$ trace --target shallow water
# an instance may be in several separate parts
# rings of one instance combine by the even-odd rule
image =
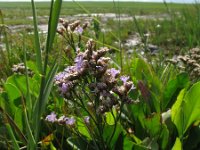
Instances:
[[[129,21],[133,20],[133,16],[131,16],[127,14],[122,14],[118,15],[114,13],[94,13],[90,14],[78,14],[71,16],[61,16],[61,18],[72,21],[77,20],[91,21],[94,17],[99,17],[102,22],[103,23],[111,19],[116,21],[120,20],[121,21]],[[169,15],[165,14],[161,14],[159,15],[138,15],[134,17],[137,19],[142,19],[146,20],[147,19],[152,19],[159,20],[168,19],[170,18]],[[33,30],[33,25],[13,25],[9,26],[9,28],[12,32],[16,32],[21,30],[25,28],[29,31]],[[48,27],[48,25],[46,24],[40,24],[39,23],[38,28],[41,34],[42,33],[47,33]],[[40,22],[47,22],[48,16],[38,16],[38,20],[40,20]],[[32,20],[33,18],[34,17],[30,16],[26,18]],[[103,29],[106,31],[107,31],[107,29]],[[108,29],[109,31],[111,30],[109,29]]]

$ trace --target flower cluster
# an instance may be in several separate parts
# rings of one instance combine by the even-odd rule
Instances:
[[[53,112],[49,115],[47,115],[45,120],[47,120],[47,121],[52,123],[56,122],[60,124],[65,124],[70,126],[74,126],[76,121],[73,117],[68,117],[64,116],[64,115],[58,118],[57,119],[57,115]]]
[[[24,63],[20,63],[18,64],[14,64],[12,68],[12,72],[14,73],[21,74],[25,74],[26,72],[25,66]],[[27,67],[28,73],[28,75],[31,76],[33,75],[33,72],[28,68]]]
[[[63,115],[57,118],[57,114],[56,116],[55,112],[51,112],[51,114],[46,116],[45,120],[52,123],[57,123],[61,125],[69,125],[67,126],[73,127],[75,126],[76,120],[74,117],[67,117]],[[83,119],[83,120],[85,124],[89,124],[90,122],[90,118],[89,116],[85,116]]]
[[[60,35],[64,35],[64,33],[74,33],[78,35],[81,35],[83,33],[84,29],[86,29],[88,26],[88,22],[87,22],[82,25],[81,26],[81,22],[78,20],[71,23],[69,23],[69,22],[62,19],[60,19],[59,22],[61,23],[62,27],[60,27],[57,31]]]
[[[128,96],[129,91],[134,88],[133,83],[129,81],[129,77],[125,76],[121,76],[119,79],[120,71],[114,68],[108,69],[108,63],[110,59],[104,55],[110,50],[107,48],[102,48],[96,51],[96,46],[94,40],[89,40],[86,45],[86,50],[83,52],[79,52],[76,57],[74,61],[74,66],[69,66],[62,72],[61,72],[55,76],[55,84],[57,85],[60,92],[65,99],[72,100],[73,94],[77,91],[76,87],[80,87],[86,84],[89,90],[88,92],[90,96],[89,103],[93,105],[93,107],[97,100],[99,105],[95,105],[95,109],[96,109],[98,113],[103,113],[109,111],[114,105],[120,104],[120,100],[125,103],[128,102],[128,103],[132,101]],[[82,88],[79,88],[79,93],[81,93]]]
[[[191,49],[190,49],[188,54],[186,55],[179,55],[176,59],[172,59],[168,60],[170,62],[174,64],[178,65],[178,66],[181,70],[189,72],[191,79],[194,80],[198,79],[200,76],[200,48],[193,48]]]

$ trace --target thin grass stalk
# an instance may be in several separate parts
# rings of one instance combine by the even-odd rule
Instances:
[[[6,128],[8,132],[8,134],[10,137],[13,143],[13,149],[16,150],[20,150],[20,148],[17,142],[17,140],[13,132],[11,125],[10,126],[9,121],[7,117],[6,113],[4,113],[4,119]],[[4,110],[0,109],[1,112],[4,112],[2,111]]]
[[[29,82],[28,71],[26,61],[27,63],[26,53],[25,42],[24,44],[25,40],[26,39],[23,39],[23,43],[24,55],[24,62],[26,74],[25,73],[26,79],[26,87],[27,89],[26,102],[24,102],[24,112],[25,120],[26,130],[28,134],[28,149],[32,149],[34,150],[37,146],[37,145],[32,132],[30,122],[33,122],[31,121],[32,117],[33,114],[32,113],[33,108],[32,110],[32,102],[30,92],[30,86]],[[29,111],[29,112],[27,111],[28,109]]]
[[[10,62],[11,58],[10,60],[11,55],[10,50],[8,39],[8,36],[6,31],[5,29],[3,33],[4,33],[5,42],[6,46],[6,50],[8,59],[8,63],[10,66],[11,63]],[[4,19],[2,11],[0,9],[0,16],[2,25],[4,26]]]
[[[0,111],[5,117],[5,123],[9,123],[9,124],[12,128],[13,129],[14,129],[16,133],[17,133],[24,143],[25,144],[27,144],[27,140],[23,133],[22,132],[19,128],[14,121],[11,116],[8,116],[10,115],[6,113],[3,108],[0,107]]]
[[[20,148],[18,144],[14,134],[10,125],[8,124],[10,123],[5,123],[6,128],[8,132],[8,133],[10,136],[13,142],[13,149],[16,150],[20,150]]]
[[[121,25],[120,14],[119,4],[119,0],[118,2],[118,6],[116,6],[116,4],[115,0],[113,0],[114,7],[115,9],[116,17],[118,20],[118,40],[119,44],[120,56],[120,66],[122,74],[123,72],[123,51],[121,43],[121,27],[120,29]]]
[[[27,94],[26,97],[26,102],[25,103],[27,104],[25,104],[28,110],[31,111],[31,112],[28,112],[28,115],[29,119],[32,118],[32,107],[33,109],[32,104],[32,102],[30,92],[30,86],[28,72],[27,65],[26,61],[27,62],[26,52],[25,41],[25,36],[23,35],[24,36],[23,41],[24,56],[24,63],[25,69],[26,83]]]

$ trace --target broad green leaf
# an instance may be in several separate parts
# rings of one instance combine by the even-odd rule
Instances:
[[[173,145],[172,150],[182,150],[182,144],[179,138],[176,138],[176,140],[174,146]]]
[[[111,149],[113,149],[119,136],[122,131],[123,133],[123,130],[121,124],[117,123],[119,124],[111,125],[105,125],[103,135],[104,141],[106,141],[108,145],[109,145]]]
[[[122,131],[119,135],[115,145],[115,150],[121,150],[125,147],[123,147],[124,140],[124,136]]]
[[[200,82],[194,84],[186,94],[184,97],[182,102],[180,106],[180,102],[175,103],[173,107],[174,107],[172,113],[172,120],[176,126],[178,130],[179,136],[182,137],[187,130],[191,125],[191,124],[200,119]],[[182,97],[180,96],[179,98],[181,99]],[[182,100],[177,100],[180,101]]]
[[[177,90],[181,90],[183,88],[187,87],[189,83],[189,77],[187,73],[182,73],[178,75],[177,75],[175,79],[170,80],[167,84],[163,94],[162,110],[163,109],[165,109],[172,99],[174,95],[177,91]]]
[[[35,73],[39,73],[36,65],[33,61],[27,61],[27,65],[28,69],[29,69]]]
[[[160,133],[161,127],[160,119],[161,119],[159,114],[156,114],[151,117],[145,119],[145,128],[150,135],[152,137],[156,138],[156,136],[160,135],[157,133]]]
[[[78,130],[80,133],[88,138],[88,140],[91,140],[91,135],[90,137],[89,129],[83,121],[84,120],[82,120],[79,118],[77,118],[77,126]]]
[[[24,128],[23,123],[23,112],[21,108],[17,108],[15,112],[14,118],[14,122],[15,122],[20,130],[23,131]]]
[[[161,149],[163,150],[167,149],[167,147],[169,139],[169,131],[166,125],[164,125],[163,123],[161,132],[160,137],[160,143],[159,141],[160,145],[159,143]]]
[[[18,75],[16,74],[11,76],[7,79],[6,84],[11,84],[16,87],[21,94],[23,94],[24,97],[28,96],[27,95],[26,77],[25,75]],[[37,85],[39,81],[35,81],[35,79],[33,78],[28,77],[30,78],[28,78],[29,82],[30,90],[30,94],[34,94],[35,96],[39,94],[36,93],[38,93],[38,89],[36,85],[33,83],[37,83]]]
[[[144,81],[147,84],[149,92],[151,93],[150,100],[151,108],[153,111],[160,112],[160,106],[159,108],[160,103],[160,99],[162,96],[162,84],[158,77],[155,73],[151,66],[146,62],[143,59],[139,58],[138,58],[133,60],[132,70],[132,76],[134,76],[138,82],[138,80],[140,80]]]
[[[116,110],[114,108],[113,111],[113,115],[111,112],[107,112],[106,115],[106,120],[107,124],[112,125],[116,124],[115,123],[116,114]]]
[[[132,148],[134,144],[133,140],[132,142],[130,138],[129,139],[127,134],[124,138],[123,147],[124,150],[127,150],[132,149]]]
[[[178,120],[177,114],[180,110],[181,105],[185,94],[186,93],[186,89],[185,89],[181,90],[181,91],[178,96],[176,102],[174,104],[171,109],[171,118],[174,123],[176,122],[176,124],[180,124],[182,123],[180,122],[179,121],[180,117]],[[180,126],[182,125],[178,125]]]
[[[21,93],[18,88],[14,85],[10,83],[5,83],[7,84],[4,84],[5,89],[8,95],[9,100],[12,101],[16,100],[17,98],[21,97]]]

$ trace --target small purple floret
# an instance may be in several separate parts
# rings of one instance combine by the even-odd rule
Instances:
[[[72,116],[71,118],[66,118],[66,125],[73,126],[75,124],[75,120]]]
[[[61,93],[63,93],[67,92],[68,88],[68,85],[66,83],[62,83],[62,87],[60,89]]]
[[[75,64],[76,62],[75,66],[76,64],[76,69],[79,70],[82,68],[84,59],[83,60],[83,55],[78,55],[75,59]]]
[[[119,73],[120,75],[120,71],[115,69],[116,68],[112,68],[107,70],[110,74],[111,76],[115,78]]]
[[[75,33],[81,35],[83,32],[83,28],[80,26],[79,26],[75,29]]]
[[[120,78],[124,85],[127,81],[128,81],[130,77],[128,76],[121,76]]]
[[[56,115],[53,111],[50,115],[47,115],[45,120],[46,120],[53,123],[53,122],[57,121]]]
[[[65,75],[65,73],[63,72],[58,73],[55,77],[55,81],[56,79],[57,81],[62,79]]]

